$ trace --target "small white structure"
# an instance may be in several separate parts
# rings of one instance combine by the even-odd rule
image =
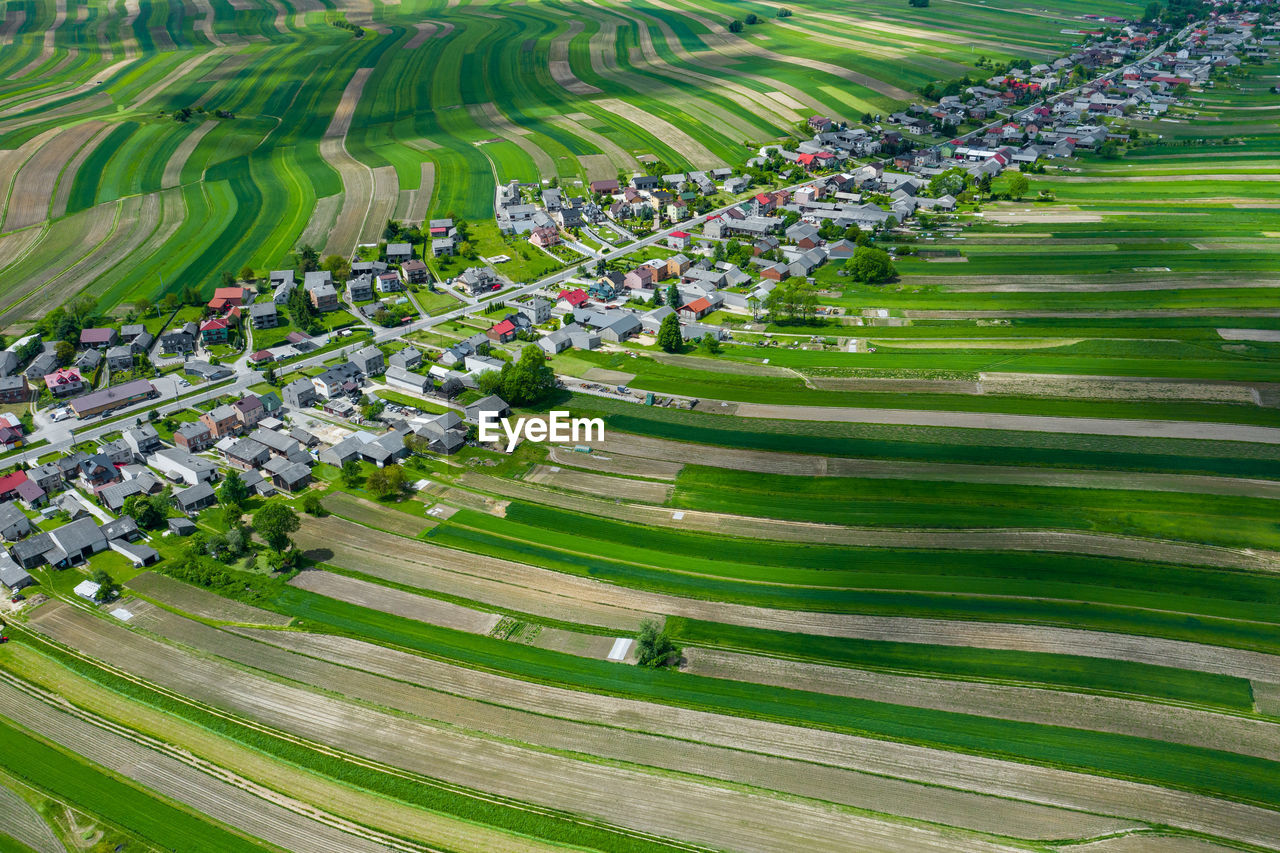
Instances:
[[[78,596],[94,604],[98,603],[95,597],[101,588],[100,584],[90,580],[84,580],[75,586],[74,593]]]

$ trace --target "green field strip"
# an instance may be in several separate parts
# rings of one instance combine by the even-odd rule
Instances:
[[[734,448],[826,456],[932,462],[987,463],[1088,470],[1123,470],[1280,479],[1280,459],[1275,448],[1264,445],[1173,439],[1148,439],[1024,433],[944,427],[910,427],[737,418],[697,413],[666,411],[656,414],[631,404],[578,395],[569,403],[574,413],[604,417],[608,431]]]
[[[235,853],[269,849],[176,806],[96,765],[76,757],[5,721],[0,721],[0,736],[6,747],[0,754],[0,766],[9,774],[88,814],[103,815],[103,819],[151,843],[165,848],[202,853]]]
[[[893,392],[813,390],[803,379],[703,371],[645,360],[616,360],[617,368],[634,374],[629,387],[659,394],[674,394],[698,399],[778,405],[883,408],[891,409],[1032,414],[1039,416],[1184,421],[1262,425],[1280,425],[1280,410],[1245,404],[1108,400],[1104,407],[1085,399],[925,393],[902,394]],[[601,366],[614,367],[616,361],[605,356]]]
[[[890,337],[916,337],[917,326],[893,328],[847,327],[826,330],[878,341],[875,354],[769,348],[767,352],[756,347],[727,346],[722,358],[749,363],[761,363],[767,356],[770,365],[787,367],[816,376],[875,375],[875,371],[893,372],[930,371],[975,378],[982,372],[1062,374],[1076,376],[1120,376],[1194,381],[1265,382],[1280,381],[1276,364],[1280,354],[1280,345],[1263,342],[1233,342],[1220,338],[1215,329],[1235,327],[1239,321],[1226,316],[1197,340],[1185,341],[1138,339],[1100,340],[1092,337],[1062,345],[1027,349],[991,347],[966,349],[963,339],[968,333],[949,331],[951,327],[942,327],[938,337],[957,338],[954,346],[940,349],[895,347]],[[1062,327],[1043,326],[1048,342],[1073,339],[1072,320],[1061,320]],[[631,366],[650,370],[649,363],[630,360]],[[1280,318],[1260,318],[1264,329]],[[1050,323],[1054,320],[1031,319],[1028,324]],[[1163,338],[1163,331],[1148,331]],[[778,326],[775,331],[784,332],[787,326]],[[1145,329],[1148,320],[1139,321]]]
[[[424,537],[443,545],[458,526],[530,545],[546,556],[548,547],[572,557],[599,557],[610,563],[614,581],[629,585],[620,566],[626,562],[639,570],[659,568],[662,572],[638,572],[632,577],[654,579],[668,577],[663,583],[689,585],[716,578],[756,583],[766,595],[768,586],[805,587],[824,590],[908,590],[1009,596],[1103,604],[1258,622],[1262,626],[1280,623],[1280,586],[1269,575],[1103,557],[1040,553],[1031,564],[1023,554],[993,548],[983,551],[862,547],[804,544],[695,533],[595,518],[528,502],[512,502],[508,516],[500,521],[464,510],[455,524],[445,524]],[[567,527],[580,531],[581,540],[573,547],[561,545],[549,531]],[[1168,592],[1158,586],[1165,580],[1188,592]]]
[[[762,581],[782,574],[776,569],[704,561],[703,573],[671,571],[672,554],[646,549],[617,549],[642,559],[638,562],[627,561],[622,553],[608,557],[544,544],[541,528],[462,515],[455,523],[430,530],[425,537],[434,544],[665,594],[776,609],[1041,625],[1140,635],[1273,653],[1280,649],[1280,626],[1275,624],[1236,620],[1232,607],[1270,614],[1268,607],[1185,600],[1178,602],[1160,596],[1097,586],[1053,590],[1057,593],[1078,596],[1085,594],[1096,600],[1052,599],[1037,593],[1044,582],[1028,581],[1021,585],[1024,598],[1000,591],[1016,583],[989,578],[955,578],[907,573],[870,575],[865,586],[798,587]],[[1187,616],[1187,611],[1230,611],[1234,616]],[[916,562],[947,552],[915,552]],[[868,548],[867,559],[888,558],[893,552],[874,553]],[[1178,610],[1145,608],[1147,604],[1173,604]],[[1002,552],[972,552],[989,558]],[[1037,555],[1038,565],[1052,564]],[[1025,555],[1012,555],[1025,563]]]
[[[825,478],[753,473],[686,465],[677,477],[670,506],[716,512],[855,526],[979,529],[988,528],[1069,529],[1157,539],[1180,540],[1229,546],[1280,550],[1280,533],[1273,522],[1277,506],[1275,501],[1242,497],[977,483],[953,483],[916,479]]]
[[[1017,684],[1209,706],[1253,714],[1254,701],[1250,682],[1246,679],[1161,666],[1067,655],[816,636],[667,616],[666,628],[683,645],[723,649],[856,669],[973,681]]]

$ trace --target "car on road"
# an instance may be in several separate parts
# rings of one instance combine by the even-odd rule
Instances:
[[[25,595],[18,593],[11,596],[11,603],[18,603],[26,599]]]

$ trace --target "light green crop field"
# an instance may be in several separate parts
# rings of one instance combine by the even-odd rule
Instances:
[[[412,440],[398,466],[316,464],[308,489],[200,512],[195,537],[150,534],[159,562],[141,570],[110,549],[69,570],[40,567],[1,627],[0,850],[480,851],[994,853],[1280,850],[1280,182],[1280,65],[1274,51],[1193,91],[1163,119],[1117,118],[1135,137],[1115,159],[1085,152],[1033,173],[1024,199],[982,198],[875,240],[895,252],[896,280],[860,285],[831,263],[816,270],[818,313],[793,322],[721,306],[726,342],[664,354],[648,336],[549,359],[565,386],[517,416],[562,409],[604,421],[606,438],[586,448],[525,441],[508,454],[472,443],[445,457]],[[227,271],[290,268],[299,245],[348,256],[381,238],[387,220],[465,219],[478,254],[511,256],[502,272],[523,284],[561,269],[555,259],[497,231],[492,205],[499,182],[556,182],[571,193],[657,158],[673,170],[737,166],[817,113],[852,120],[902,110],[925,85],[1068,56],[1102,16],[1141,17],[1136,0],[931,0],[810,0],[782,7],[745,0],[407,0],[386,2],[25,0],[0,6],[0,322],[7,336],[84,293],[105,313],[190,286],[209,293]],[[426,357],[503,315],[477,313],[414,334]],[[71,591],[97,568],[124,582],[120,604],[94,605]],[[260,510],[278,504],[297,514],[282,569]],[[387,402],[443,414],[485,392],[445,401],[376,389]],[[639,663],[648,621],[674,645],[659,667]],[[423,289],[414,298],[428,317],[463,306],[455,296]],[[660,244],[611,263],[618,269],[673,253]],[[280,342],[299,318],[254,335],[255,348]],[[156,421],[166,441],[193,410]],[[440,280],[471,262],[429,259]]]

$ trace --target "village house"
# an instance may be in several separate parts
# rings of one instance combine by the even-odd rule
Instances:
[[[370,377],[382,374],[386,368],[384,356],[382,352],[378,347],[370,345],[357,351],[351,355],[350,360],[364,376]]]
[[[413,259],[402,264],[401,270],[409,284],[422,284],[428,282],[428,268],[424,261],[417,259]],[[441,255],[435,255],[435,241],[433,241],[433,255],[438,257]]]
[[[226,318],[212,318],[201,323],[199,329],[201,338],[205,345],[227,343],[231,322]]]
[[[281,390],[283,401],[286,406],[292,410],[298,411],[312,407],[318,399],[316,387],[312,382],[305,378],[297,378],[286,384]]]
[[[73,396],[87,389],[78,368],[71,367],[60,369],[44,377],[45,386],[53,396],[61,398]]]
[[[30,396],[30,388],[29,383],[25,376],[16,375],[14,376],[0,377],[0,402],[12,404],[26,402]]]
[[[273,302],[266,302],[253,304],[249,310],[251,324],[254,329],[268,329],[275,328],[279,323],[279,313],[277,305]]]
[[[231,405],[223,404],[208,412],[202,413],[199,417],[200,422],[206,426],[211,436],[215,441],[229,435],[236,433],[240,428],[241,423],[236,410]]]
[[[80,338],[80,347],[95,348],[104,350],[116,344],[117,338],[117,332],[110,328],[89,328],[81,331]]]

